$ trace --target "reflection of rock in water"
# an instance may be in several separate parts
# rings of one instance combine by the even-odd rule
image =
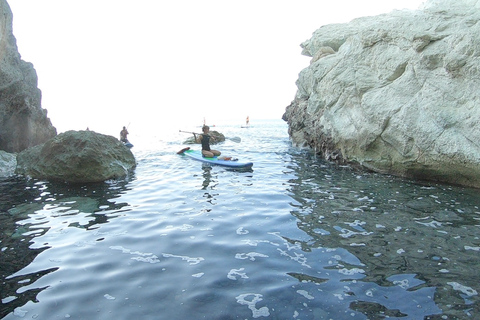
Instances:
[[[1,245],[0,274],[2,306],[0,310],[0,318],[4,317],[16,308],[24,305],[29,301],[36,301],[36,296],[46,287],[35,287],[35,282],[45,275],[59,269],[55,266],[50,266],[44,270],[27,271],[30,264],[42,252],[49,249],[51,245],[47,242],[36,243],[36,239],[41,237],[49,232],[60,232],[65,229],[71,227],[90,229],[115,217],[118,210],[125,210],[126,203],[115,203],[114,199],[128,188],[129,180],[108,181],[104,183],[81,185],[75,186],[59,183],[52,183],[33,180],[13,179],[0,181],[0,241]]]
[[[309,241],[296,241],[307,250],[326,248],[347,250],[352,256],[358,258],[363,272],[361,282],[379,285],[378,291],[392,286],[391,277],[411,275],[422,284],[407,290],[403,299],[412,300],[406,296],[427,289],[432,290],[430,295],[441,309],[450,310],[448,314],[462,317],[462,313],[478,301],[478,294],[462,298],[462,292],[448,284],[453,277],[471,292],[477,292],[480,281],[478,270],[470,266],[480,264],[480,258],[467,248],[478,248],[478,203],[472,203],[473,196],[466,192],[451,192],[452,187],[420,185],[387,176],[352,170],[351,168],[334,166],[314,159],[310,162],[303,159],[291,167],[298,176],[292,182],[291,195],[297,202],[291,213],[298,221],[297,226],[309,236]],[[375,319],[379,312],[398,317],[406,310],[383,304],[379,306],[376,300],[353,304],[353,308]],[[331,269],[341,271],[344,264],[350,271],[356,263],[349,266],[343,261],[330,265]],[[457,305],[458,309],[452,310],[448,305]],[[296,278],[305,279],[306,274]]]
[[[361,301],[355,301],[350,304],[350,308],[354,310],[358,311],[366,315],[370,319],[382,319],[390,317],[407,317],[408,315],[401,312],[397,309],[388,309],[382,305],[376,303]]]

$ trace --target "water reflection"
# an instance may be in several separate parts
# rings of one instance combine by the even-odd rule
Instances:
[[[206,164],[202,164],[202,168],[203,172],[202,177],[203,175],[202,190],[207,190],[207,189],[212,183],[214,184],[210,187],[212,190],[215,189],[217,182],[216,180],[212,180],[212,168],[211,166]]]
[[[297,279],[315,282],[324,291],[339,294],[346,301],[350,300],[350,309],[363,313],[371,318],[408,316],[416,319],[441,314],[462,318],[473,309],[478,309],[480,302],[478,295],[480,276],[477,269],[470,266],[480,264],[478,226],[480,202],[472,190],[464,190],[446,186],[417,184],[391,177],[356,171],[346,167],[335,167],[312,158],[307,162],[303,157],[290,168],[297,173],[297,178],[291,181],[291,195],[296,201],[291,214],[298,219],[298,228],[308,234],[308,240],[288,240],[301,243],[303,250],[310,252],[330,250],[343,252],[337,260],[328,260],[328,265],[321,265],[323,269],[345,273],[346,277],[336,282],[330,277],[318,277],[319,270],[294,275]]]
[[[4,317],[18,307],[24,305],[29,301],[36,302],[36,296],[48,286],[38,286],[34,283],[44,276],[58,269],[55,261],[51,261],[40,268],[28,268],[41,253],[55,245],[55,241],[62,241],[50,235],[66,232],[71,228],[79,228],[87,230],[91,230],[119,215],[123,210],[128,210],[128,204],[114,200],[129,189],[128,184],[134,177],[129,178],[96,184],[73,185],[35,180],[28,180],[12,178],[0,182],[0,241],[1,245],[0,274],[1,279],[0,294],[2,301],[0,312],[0,317]],[[101,236],[96,241],[102,241]]]

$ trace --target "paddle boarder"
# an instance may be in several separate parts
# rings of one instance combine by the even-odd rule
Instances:
[[[198,136],[194,133],[193,132],[196,142],[202,143],[202,155],[205,157],[209,157],[218,156],[222,153],[221,152],[216,150],[212,150],[210,147],[210,139],[215,140],[215,138],[209,135],[209,126],[204,125],[202,128],[203,134],[198,135]]]
[[[128,143],[127,136],[129,133],[124,125],[123,128],[120,133],[120,141],[125,142],[123,143]]]

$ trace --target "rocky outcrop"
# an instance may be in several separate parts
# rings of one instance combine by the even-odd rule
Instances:
[[[324,26],[314,32],[313,37],[302,44],[303,54],[312,57],[310,66],[301,71],[297,84],[298,90],[294,100],[287,108],[283,118],[288,121],[291,138],[298,145],[309,146],[329,160],[357,163],[375,171],[411,178],[431,180],[476,187],[480,187],[480,77],[480,0],[461,0],[457,1],[435,0],[426,3],[422,9],[414,11],[395,11],[389,14],[357,19],[349,23]]]
[[[0,0],[0,149],[9,152],[18,152],[35,145],[42,143],[56,135],[56,130],[52,125],[47,115],[47,111],[41,108],[41,92],[37,86],[37,75],[33,65],[22,60],[16,45],[16,40],[12,32],[12,13],[6,1]]]
[[[210,135],[213,139],[210,140],[210,144],[213,145],[220,143],[225,141],[225,136],[221,133],[217,131],[214,130],[209,132]],[[194,136],[191,136],[184,141],[184,144],[200,144],[200,143],[196,141]]]
[[[45,143],[25,150],[17,155],[17,162],[16,173],[22,175],[34,178],[77,183],[99,182],[107,180],[126,176],[137,164],[131,150],[114,137],[89,131],[67,131],[56,136]]]
[[[17,163],[16,160],[16,155],[0,150],[0,178],[5,177],[13,176],[16,168]]]

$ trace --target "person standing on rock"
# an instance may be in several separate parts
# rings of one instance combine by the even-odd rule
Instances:
[[[218,156],[222,153],[221,152],[216,150],[212,150],[210,147],[210,139],[215,140],[214,137],[210,136],[209,133],[209,126],[204,125],[202,128],[203,134],[198,135],[198,138],[194,132],[195,141],[202,144],[202,155],[205,157],[209,157]]]
[[[127,137],[127,136],[129,133],[126,128],[125,126],[124,126],[120,133],[120,141],[127,143],[128,142]]]

